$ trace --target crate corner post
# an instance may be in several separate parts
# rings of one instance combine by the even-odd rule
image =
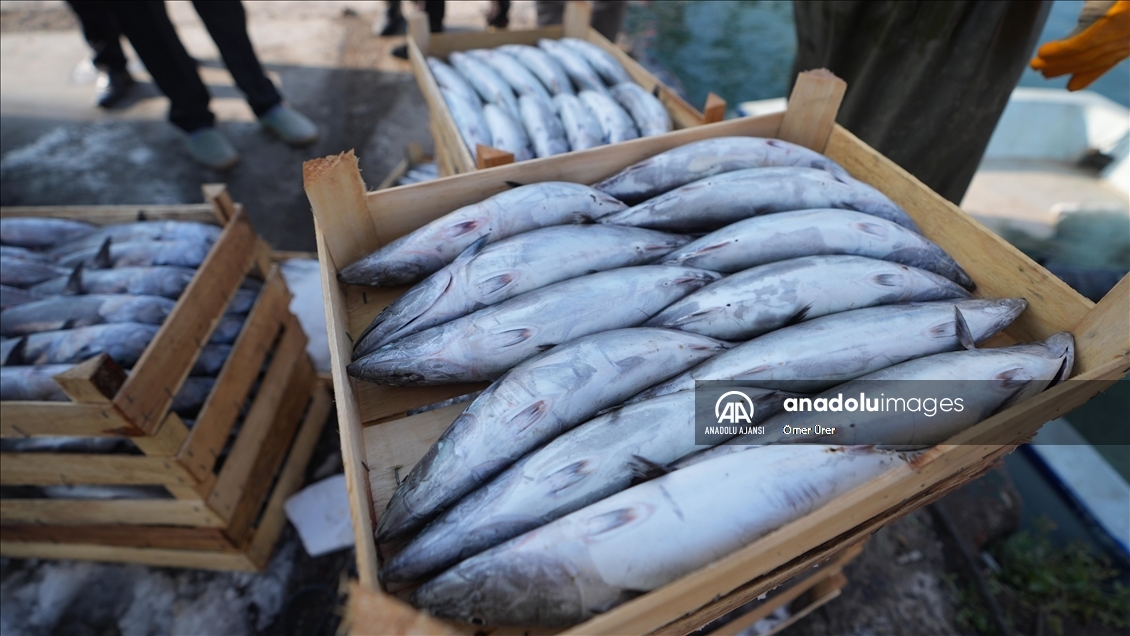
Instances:
[[[514,163],[514,155],[509,152],[492,147],[479,144],[476,149],[476,167],[480,170]]]
[[[788,105],[778,133],[777,137],[822,153],[826,148],[833,129],[838,111],[847,87],[846,82],[826,69],[817,69],[803,72],[799,74],[788,100]]]
[[[339,268],[356,261],[371,250],[371,246],[380,244],[375,226],[368,212],[365,200],[365,187],[361,178],[356,154],[351,150],[340,154],[310,160],[303,163],[304,189],[311,203],[314,216],[327,238],[329,253]]]
[[[703,123],[706,124],[719,122],[723,120],[727,109],[727,103],[724,99],[710,91],[705,102],[703,113]]]
[[[562,22],[563,36],[571,38],[586,39],[590,27],[592,11],[592,3],[582,0],[569,0],[565,5]]]

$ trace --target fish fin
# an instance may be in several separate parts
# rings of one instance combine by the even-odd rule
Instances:
[[[477,285],[479,292],[485,296],[494,294],[510,285],[517,277],[517,274],[511,272],[494,276],[483,281]]]
[[[601,614],[622,604],[644,595],[646,591],[631,589],[624,589],[619,592],[616,598],[603,604],[596,606],[592,606],[588,608],[593,614]]]
[[[596,219],[592,216],[588,214],[581,212],[577,212],[573,214],[573,224],[592,224],[596,223]]]
[[[879,224],[868,221],[859,221],[853,225],[863,233],[879,237],[885,237],[887,234],[886,230],[887,228]]]
[[[1064,358],[1058,371],[1046,388],[1049,388],[1057,385],[1067,380],[1071,373],[1073,366],[1074,359],[1073,348]]]
[[[533,335],[533,330],[526,328],[515,328],[493,334],[500,339],[496,343],[497,347],[502,348],[512,346],[523,343]]]
[[[658,98],[660,94],[659,91],[659,85],[658,83],[653,87],[652,91],[652,95],[657,98]]]
[[[629,506],[598,515],[589,519],[590,526],[588,534],[590,537],[612,531],[618,528],[631,523],[637,519],[638,515],[633,507]]]
[[[27,364],[26,355],[26,350],[28,338],[25,336],[20,338],[14,347],[10,351],[6,359],[0,361],[3,366],[17,366]]]
[[[955,320],[955,333],[961,345],[968,350],[976,350],[976,344],[970,329],[959,308],[954,306]]]
[[[137,221],[140,222],[144,222],[148,220],[148,217],[144,210],[139,210],[137,214]]]
[[[647,362],[643,356],[631,356],[626,358],[616,361],[616,366],[620,372],[627,372]]]
[[[555,344],[545,344],[541,345],[537,345],[536,349],[538,353],[542,353],[552,349],[558,345]]]
[[[789,326],[799,323],[805,320],[812,307],[811,302],[800,309],[786,320],[782,326],[782,327]]]
[[[480,227],[479,221],[475,220],[460,222],[450,228],[449,237],[452,238],[458,237],[473,231]]]
[[[668,467],[637,455],[633,454],[628,462],[628,468],[631,473],[631,485],[636,485],[662,476],[672,472]]]
[[[82,282],[84,265],[81,261],[75,267],[70,275],[63,291],[63,295],[80,295],[83,293],[82,288]]]
[[[482,251],[482,250],[490,241],[490,233],[487,233],[475,241],[462,252],[454,259],[453,264],[469,260]]]
[[[67,330],[75,328],[77,321],[75,318],[71,318],[62,323],[60,330]]]
[[[894,274],[886,273],[876,274],[871,278],[876,285],[890,287],[898,287],[899,276]]]
[[[506,180],[504,183],[511,188],[514,188],[523,187],[524,184],[513,181]]]
[[[112,237],[107,237],[100,248],[93,260],[92,265],[95,269],[106,269],[111,268],[113,264],[110,251],[112,241]]]
[[[510,430],[520,432],[542,420],[545,417],[549,410],[548,406],[544,400],[539,400],[524,409],[516,415],[507,423]]]
[[[547,478],[552,481],[552,493],[556,495],[566,490],[575,484],[581,481],[594,472],[588,460],[583,459],[572,463],[556,471]]]

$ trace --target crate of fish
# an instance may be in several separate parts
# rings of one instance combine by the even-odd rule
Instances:
[[[834,122],[845,84],[824,70],[801,74],[784,113],[732,120],[546,159],[367,193],[352,152],[305,163],[304,180],[316,222],[338,415],[356,539],[359,577],[353,602],[378,614],[382,622],[352,624],[356,633],[543,628],[581,634],[689,633],[842,552],[884,525],[976,477],[1051,420],[1080,405],[1130,371],[1130,277],[1096,306]],[[879,408],[875,399],[911,384],[930,392],[943,383],[958,394]],[[710,393],[733,382],[739,395]]]
[[[727,104],[712,93],[706,104],[705,116],[589,25],[589,4],[569,1],[562,25],[531,30],[478,33],[430,34],[421,15],[411,23],[408,47],[412,68],[429,108],[437,161],[442,174],[448,175],[611,144],[722,120]]]
[[[306,336],[288,309],[290,295],[268,248],[221,186],[205,186],[208,203],[195,205],[10,208],[0,209],[3,249],[3,308],[0,319],[4,347],[0,379],[0,550],[6,556],[114,560],[223,569],[262,568],[285,522],[282,501],[299,486],[314,443],[328,414],[330,399],[305,353]]]

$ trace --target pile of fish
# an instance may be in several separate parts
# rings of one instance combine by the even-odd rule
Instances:
[[[425,162],[413,166],[403,175],[397,178],[395,185],[398,186],[433,180],[439,177],[438,165],[434,162]]]
[[[349,374],[375,383],[414,385],[490,381],[403,479],[378,524],[376,539],[388,549],[381,575],[387,585],[417,585],[412,602],[440,616],[482,625],[571,625],[701,568],[908,460],[909,456],[1069,377],[1073,362],[1072,334],[1058,333],[1041,342],[981,350],[977,345],[1004,329],[1028,306],[1022,298],[973,298],[974,283],[953,258],[922,234],[900,206],[819,154],[780,140],[736,137],[697,141],[642,161],[593,186],[556,182],[527,184],[451,212],[342,269],[340,279],[351,285],[412,285],[357,338]],[[916,413],[833,414],[785,411],[784,398],[858,394],[864,386],[909,380],[963,380],[965,408],[925,420]],[[702,381],[741,381],[753,406],[749,425],[810,427],[825,421],[838,432],[799,445],[739,437],[714,447],[695,441],[695,388]],[[860,446],[864,430],[908,442]]]
[[[163,220],[99,226],[76,220],[42,217],[15,217],[0,219],[0,338],[0,401],[69,401],[53,377],[77,364],[105,353],[128,371],[136,364],[192,279],[223,228],[205,223]],[[259,282],[248,279],[232,299],[171,406],[190,424],[206,399],[259,292]],[[25,440],[5,440],[5,450],[64,449],[68,452],[106,452],[97,439],[45,438]]]
[[[448,63],[433,57],[426,60],[462,139],[475,159],[479,144],[513,153],[516,162],[668,132],[673,126],[669,115],[659,99],[634,82],[614,56],[598,46],[581,39],[565,38],[559,40],[543,39],[535,46],[516,44],[450,53]]]

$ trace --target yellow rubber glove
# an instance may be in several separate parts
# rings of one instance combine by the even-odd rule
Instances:
[[[1072,74],[1067,87],[1070,91],[1082,90],[1120,62],[1130,56],[1130,0],[1120,0],[1116,2],[1087,2],[1080,17],[1079,26],[1066,38],[1049,42],[1038,48],[1037,57],[1030,62],[1031,67],[1049,78]]]

